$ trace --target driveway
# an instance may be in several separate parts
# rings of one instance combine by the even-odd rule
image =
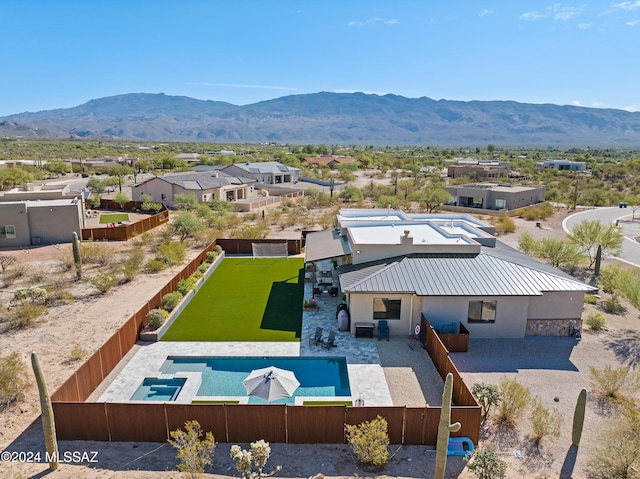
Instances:
[[[640,244],[633,239],[640,236],[640,213],[636,214],[639,218],[632,222],[632,212],[629,208],[609,207],[604,207],[578,212],[566,218],[563,222],[563,228],[568,234],[574,226],[581,221],[586,220],[598,220],[604,223],[608,223],[618,221],[622,229],[625,238],[622,247],[622,253],[616,258],[635,266],[640,267]]]

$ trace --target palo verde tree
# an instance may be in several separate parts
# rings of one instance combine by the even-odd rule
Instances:
[[[583,220],[574,226],[568,236],[571,241],[576,244],[579,248],[589,259],[589,268],[593,267],[595,262],[598,245],[602,246],[602,255],[620,254],[623,240],[623,234],[621,228],[612,223],[604,224],[598,220]]]

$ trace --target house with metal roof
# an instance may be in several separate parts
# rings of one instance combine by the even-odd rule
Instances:
[[[131,186],[133,200],[140,200],[143,194],[151,195],[154,202],[161,202],[169,207],[173,206],[175,194],[194,194],[199,202],[209,202],[215,200],[223,200],[233,202],[251,197],[255,195],[254,189],[255,179],[231,175],[220,171],[213,171],[195,172],[173,173],[155,177]]]
[[[274,161],[272,162],[254,162],[238,163],[228,166],[220,171],[228,174],[252,179],[256,180],[259,184],[266,185],[294,184],[299,181],[300,173],[300,168],[291,167]]]
[[[595,289],[496,240],[490,226],[468,215],[409,215],[395,210],[341,210],[332,231],[307,234],[306,262],[314,262],[333,257],[340,265],[337,270],[341,292],[345,295],[351,318],[350,330],[356,335],[356,324],[376,324],[381,320],[386,320],[392,335],[409,336],[423,314],[435,329],[457,332],[463,327],[475,338],[518,338],[530,335],[568,335],[574,326],[580,326],[585,293],[594,293]]]

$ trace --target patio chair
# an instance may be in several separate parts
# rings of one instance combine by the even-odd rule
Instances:
[[[323,332],[323,328],[321,327],[317,327],[315,333],[315,334],[309,336],[309,344],[321,344],[323,341],[322,336]]]
[[[389,334],[390,336],[389,327],[387,321],[388,320],[380,320],[378,324],[378,339],[380,342],[380,339],[385,338],[389,341]]]
[[[339,288],[337,287],[331,287],[330,290],[330,296],[333,297],[337,297],[339,290]]]
[[[335,343],[336,336],[336,332],[332,330],[329,334],[328,338],[321,343],[323,348],[330,349],[337,346]]]

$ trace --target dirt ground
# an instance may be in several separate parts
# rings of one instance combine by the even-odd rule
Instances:
[[[505,436],[485,431],[485,441],[495,444],[509,464],[508,478],[526,478],[556,477],[573,459],[567,455],[570,424],[577,391],[588,383],[588,365],[623,364],[640,361],[640,323],[637,310],[623,302],[625,309],[622,315],[607,315],[607,330],[597,333],[585,332],[582,342],[576,346],[567,338],[550,338],[562,340],[563,366],[556,371],[552,368],[542,370],[529,364],[503,369],[489,365],[482,371],[463,366],[472,363],[471,356],[456,359],[468,384],[481,380],[497,382],[502,374],[516,377],[541,397],[545,405],[558,407],[565,418],[561,438],[544,445],[541,454],[532,450],[527,443],[528,425],[525,421],[516,432]],[[81,282],[72,288],[76,301],[54,307],[44,321],[29,329],[0,333],[0,351],[4,354],[16,351],[28,365],[30,351],[37,351],[51,392],[61,385],[81,363],[71,361],[71,349],[78,343],[91,355],[134,312],[151,297],[176,272],[168,270],[155,275],[141,275],[128,285],[120,286],[101,297],[87,283]],[[77,464],[72,457],[55,472],[47,473],[46,463],[5,463],[0,466],[0,479],[35,477],[72,478],[121,478],[125,479],[181,477],[176,468],[175,452],[168,444],[150,443],[59,442],[60,451],[87,453]],[[267,471],[280,464],[284,467],[277,477],[292,478],[307,478],[320,473],[336,478],[364,476],[428,478],[433,476],[434,452],[423,446],[390,447],[393,458],[382,471],[365,471],[360,468],[346,445],[298,445],[272,444],[272,456],[267,465]],[[39,415],[40,411],[36,388],[33,384],[26,392],[25,400],[10,410],[0,414],[0,451],[44,451]],[[70,244],[21,250],[1,254],[14,254],[21,262],[29,263],[30,275],[65,275],[60,266],[62,257],[70,255]],[[598,431],[606,425],[607,419],[590,406],[587,416],[585,435],[571,477],[585,477],[583,467],[589,448],[597,444]],[[562,210],[537,229],[534,223],[516,219],[518,232],[499,238],[509,244],[517,244],[518,234],[529,230],[537,239],[547,236],[565,237],[560,224],[568,212]],[[219,444],[206,477],[240,477],[229,457],[229,444]],[[461,458],[449,457],[446,477],[466,479],[472,477]],[[535,363],[536,359],[529,357],[517,345],[510,351],[506,345],[504,350]],[[0,304],[6,304],[9,293],[18,283],[0,290]],[[586,305],[583,318],[600,307]],[[524,451],[524,459],[516,459],[512,454],[515,449]],[[481,356],[486,346],[479,343],[473,354]],[[113,243],[115,249],[128,249],[127,243]],[[188,256],[193,257],[198,251],[192,248]],[[96,451],[95,463],[88,463]],[[30,284],[27,275],[22,283]]]

